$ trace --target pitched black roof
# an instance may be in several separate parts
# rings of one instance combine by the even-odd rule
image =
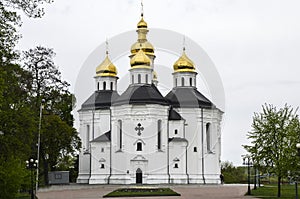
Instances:
[[[110,142],[111,140],[111,131],[109,131],[103,134],[91,141],[92,142]]]
[[[170,104],[171,105],[176,108],[180,107],[185,108],[211,108],[214,106],[211,101],[199,92],[196,88],[192,87],[176,87],[171,90],[165,97],[165,98]]]
[[[112,101],[116,100],[119,96],[119,95],[116,91],[108,90],[99,90],[101,91],[96,91],[82,104],[81,109],[82,110],[102,109],[109,109],[112,103]]]
[[[179,113],[172,108],[169,110],[169,113],[168,120],[182,120],[183,119]]]
[[[113,102],[113,105],[134,104],[155,104],[168,105],[168,103],[162,95],[154,84],[146,84],[142,85],[130,85],[127,89],[117,100]]]

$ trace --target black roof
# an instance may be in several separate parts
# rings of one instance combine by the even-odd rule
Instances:
[[[109,131],[103,134],[91,141],[92,142],[110,142],[111,140],[111,131]]]
[[[169,105],[165,98],[163,97],[157,88],[154,84],[145,84],[143,85],[130,85],[127,89],[117,100],[113,102],[113,105],[134,104],[154,104]]]
[[[214,106],[210,100],[208,99],[203,95],[194,87],[177,87],[175,88],[174,88],[167,94],[165,98],[170,104],[171,105],[176,108],[182,107],[183,108],[211,108]]]
[[[81,110],[85,110],[102,109],[109,109],[112,103],[112,101],[116,100],[119,96],[119,95],[116,91],[108,90],[99,90],[101,91],[96,91],[82,104],[81,109]]]
[[[183,119],[179,113],[172,108],[169,110],[169,113],[168,120],[182,120]]]

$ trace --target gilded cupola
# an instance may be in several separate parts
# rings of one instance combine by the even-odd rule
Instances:
[[[151,59],[146,55],[142,49],[141,49],[131,58],[130,63],[131,67],[134,68],[150,68],[151,63]]]
[[[195,72],[195,68],[194,64],[187,56],[185,52],[185,49],[183,49],[183,52],[180,58],[175,62],[173,66],[174,70],[174,72]]]
[[[96,72],[96,76],[100,76],[104,77],[105,76],[109,76],[116,77],[117,75],[117,70],[116,66],[112,63],[108,56],[108,53],[106,53],[106,56],[103,62],[98,66],[97,65]]]
[[[131,46],[131,54],[134,55],[141,49],[143,50],[146,55],[153,55],[154,57],[154,49],[153,45],[149,42],[147,40],[147,32],[148,34],[147,24],[144,19],[143,14],[141,14],[141,18],[137,25],[138,40]]]

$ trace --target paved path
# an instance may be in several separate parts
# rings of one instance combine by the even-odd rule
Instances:
[[[185,185],[161,185],[161,187],[169,187],[175,191],[181,194],[181,196],[159,197],[154,197],[152,198],[175,199],[247,199],[255,199],[249,196],[244,196],[245,192],[247,191],[247,187],[244,185]],[[104,195],[118,188],[127,186],[118,185],[70,185],[68,186],[53,186],[47,189],[42,189],[38,191],[37,195],[39,199],[100,199]],[[149,197],[135,197],[135,199],[149,199]],[[120,199],[128,199],[123,197]]]

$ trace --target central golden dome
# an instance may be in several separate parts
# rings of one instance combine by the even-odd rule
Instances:
[[[151,59],[146,55],[142,49],[140,49],[137,53],[137,54],[132,57],[130,61],[130,63],[131,67],[136,68],[150,68],[151,63]]]
[[[195,70],[194,63],[189,59],[185,53],[185,51],[183,51],[182,56],[174,63],[173,67],[175,72],[195,72]]]
[[[96,76],[111,76],[116,77],[117,73],[117,69],[115,65],[113,65],[113,64],[109,58],[107,54],[104,60],[96,69]]]

